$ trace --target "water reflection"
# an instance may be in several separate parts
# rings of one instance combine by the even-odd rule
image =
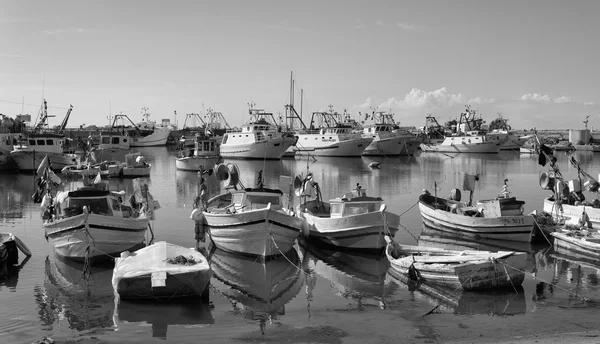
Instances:
[[[195,198],[199,194],[200,178],[197,172],[185,171],[176,170],[176,194],[177,204],[181,205],[184,204],[192,204]],[[211,176],[203,175],[209,198],[218,195],[221,191],[220,186],[214,175]]]
[[[131,323],[151,324],[152,337],[166,339],[168,326],[184,326],[188,327],[196,326],[201,327],[205,324],[213,324],[214,322],[208,300],[192,299],[176,299],[167,301],[123,301],[122,299],[116,307],[113,319],[115,327],[119,328],[120,326]]]
[[[423,301],[431,305],[431,313],[447,312],[459,315],[468,315],[477,314],[498,315],[502,316],[509,315],[521,314],[526,312],[526,303],[524,289],[520,286],[508,289],[492,290],[478,292],[457,290],[433,284],[421,283],[417,283],[409,279],[402,274],[395,273],[392,268],[388,273],[386,279],[393,281],[401,288],[409,291],[414,300]]]
[[[0,291],[2,291],[3,287],[11,291],[15,291],[19,280],[19,273],[21,270],[27,263],[31,258],[31,256],[25,256],[19,265],[0,264]]]
[[[245,187],[255,187],[257,183],[258,171],[263,170],[263,177],[266,187],[273,187],[278,188],[279,180],[280,175],[292,176],[288,170],[284,168],[283,162],[280,160],[237,160],[225,159],[222,163],[232,163],[238,166],[240,180]]]
[[[369,254],[353,252],[342,252],[337,249],[321,245],[310,244],[303,240],[301,246],[303,258],[302,267],[305,273],[315,273],[329,281],[332,289],[343,298],[357,302],[357,309],[362,311],[364,306],[374,306],[385,308],[386,296],[392,294],[396,286],[385,281],[385,277],[390,264],[384,254]],[[316,284],[312,283],[306,292],[311,294]]]
[[[285,314],[285,305],[298,295],[304,283],[303,272],[298,268],[300,260],[295,248],[287,253],[274,259],[261,262],[252,257],[242,256],[220,250],[212,246],[208,259],[214,274],[210,284],[217,292],[227,297],[231,303],[234,312],[243,314],[245,318],[256,321],[264,335],[267,324],[269,324],[278,317]]]
[[[83,264],[62,259],[55,255],[45,257],[45,279],[42,286],[36,286],[34,290],[34,296],[39,309],[38,313],[42,324],[47,330],[52,330],[54,326],[60,326],[60,321],[64,319],[67,321],[69,328],[80,331],[95,328],[109,328],[113,326],[112,318],[114,298],[111,282],[112,276],[112,266],[95,266],[91,268],[91,272],[87,283],[83,271]]]

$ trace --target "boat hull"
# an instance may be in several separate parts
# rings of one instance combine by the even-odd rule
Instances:
[[[533,137],[532,135],[523,136],[519,137],[515,135],[509,133],[507,141],[502,145],[500,149],[503,150],[508,150],[515,151],[520,150],[520,149],[527,141]]]
[[[573,219],[580,219],[584,211],[585,211],[588,216],[593,228],[598,230],[600,227],[600,209],[589,206],[579,205],[580,206],[565,204],[561,204],[559,208],[563,211],[557,211],[558,207],[549,197],[544,199],[543,211],[552,214],[553,218],[558,222],[564,219],[566,221]]]
[[[375,138],[366,148],[362,155],[371,156],[393,156],[400,155],[405,148],[405,141],[403,137],[398,136],[396,137],[383,138],[381,139]]]
[[[177,170],[190,171],[200,171],[212,168],[220,160],[220,156],[191,156],[193,157],[176,158],[176,166]]]
[[[390,273],[397,278],[408,276],[413,269],[421,281],[457,289],[470,290],[479,290],[514,287],[522,284],[527,260],[525,253],[519,252],[492,253],[488,256],[484,251],[479,251],[480,256],[471,257],[464,262],[448,263],[442,263],[445,257],[440,257],[440,262],[434,263],[427,263],[421,262],[414,256],[409,254],[397,259],[394,254],[394,244],[389,244],[385,251],[390,263]],[[451,260],[458,256],[446,256]],[[432,258],[436,258],[435,253],[432,253]],[[429,256],[419,256],[425,259]],[[469,254],[461,256],[467,258]]]
[[[234,144],[221,144],[220,149],[220,154],[222,158],[253,159],[263,159],[278,160],[282,157],[286,150],[294,144],[295,138],[287,136],[275,138],[256,143]]]
[[[9,152],[5,152],[0,149],[0,172],[13,171],[19,170],[18,169],[18,167],[14,159],[10,156]]]
[[[530,216],[518,215],[520,216],[479,217],[472,217],[459,214],[455,214],[445,210],[439,209],[435,209],[421,200],[419,202],[419,208],[422,218],[424,224],[435,229],[451,233],[470,237],[522,242],[531,242],[533,227],[533,218]]]
[[[420,148],[425,152],[455,153],[489,153],[494,154],[499,152],[501,148],[505,141],[500,142],[486,141],[488,142],[469,143],[447,144],[443,143],[439,144],[433,144],[421,143]]]
[[[105,148],[103,149],[97,149],[90,152],[90,156],[92,160],[98,163],[105,161],[124,161],[126,160],[125,156],[130,153],[128,149],[110,148]]]
[[[125,254],[115,260],[112,284],[121,299],[157,299],[191,297],[201,297],[212,276],[212,272],[206,258],[199,251],[163,242],[158,242],[130,254]],[[191,257],[197,264],[187,265],[174,264],[167,262],[167,258],[174,258],[178,256]],[[164,286],[156,287],[152,286],[153,275],[159,277],[165,277]]]
[[[387,222],[387,230],[393,236],[398,229],[400,220],[396,214],[378,211],[369,213],[338,218],[328,218],[315,216],[309,213],[302,214],[307,223],[309,231],[309,240],[317,240],[337,247],[349,249],[372,250],[381,250],[386,247],[385,234],[386,236],[386,226],[384,222],[384,215]]]
[[[549,234],[554,238],[554,246],[558,249],[562,249],[566,251],[571,252],[584,257],[597,259],[600,258],[600,239],[596,238],[595,239],[582,237],[580,238],[569,236],[565,233],[559,232],[553,232]]]
[[[130,137],[130,147],[144,147],[161,146],[165,146],[170,135],[171,131],[170,129],[160,128],[162,129],[156,129],[152,134],[142,137],[138,137],[134,136]]]
[[[311,146],[303,140],[303,136],[301,134],[294,149],[297,155],[329,156],[332,157],[360,157],[373,139],[371,138],[361,138],[349,140]],[[311,141],[309,136],[309,141]]]
[[[119,218],[96,214],[89,214],[87,221],[89,229],[89,235],[86,230],[85,213],[43,224],[46,237],[53,245],[57,254],[64,258],[83,261],[88,254],[87,249],[89,245],[89,257],[97,261],[106,260],[119,255],[123,251],[131,250],[143,244],[149,222],[149,218]]]
[[[58,153],[25,151],[20,150],[11,152],[10,155],[14,160],[19,170],[24,171],[24,172],[37,170],[44,158],[48,155],[52,170],[58,171],[62,170],[65,166],[76,164],[77,162],[75,155],[70,155]]]
[[[303,228],[303,220],[287,214],[280,210],[276,210],[266,207],[266,208],[230,214],[219,214],[203,212],[204,223],[208,233],[215,246],[225,251],[255,256],[266,257],[281,255],[291,250]]]
[[[405,144],[404,148],[400,153],[400,155],[405,156],[413,156],[420,148],[422,141],[419,139],[414,138],[410,138],[405,140]]]
[[[141,167],[123,167],[121,171],[122,171],[122,177],[127,178],[149,177],[150,176],[151,166],[150,164],[145,165],[147,166]]]

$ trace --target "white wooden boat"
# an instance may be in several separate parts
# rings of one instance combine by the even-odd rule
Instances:
[[[131,146],[131,139],[126,133],[112,132],[105,133],[102,133],[97,137],[98,143],[96,147],[91,147],[89,155],[91,159],[90,160],[98,163],[100,162],[113,160],[120,161],[125,161],[125,155],[128,154]],[[94,137],[90,136],[88,145],[93,144]]]
[[[228,188],[236,186],[236,189],[224,193],[208,200],[206,210],[202,212],[203,222],[210,237],[217,247],[227,251],[263,257],[279,255],[290,250],[301,233],[305,220],[295,217],[292,212],[282,206],[284,194],[281,190],[271,189],[263,187],[262,176],[262,171],[259,171],[258,186],[254,188],[242,188],[237,190],[239,172],[235,164],[228,164],[219,164],[216,168],[216,176],[221,182],[221,186]]]
[[[97,175],[100,170],[99,166],[94,166],[86,164],[75,164],[66,166],[61,170],[61,174],[66,177],[79,176],[84,176],[89,177]]]
[[[162,241],[148,246],[131,253],[128,251],[121,253],[120,258],[116,258],[113,274],[112,283],[114,291],[122,299],[168,299],[184,297],[200,297],[204,293],[212,275],[209,264],[203,254],[192,248],[187,248]]]
[[[387,245],[384,238],[387,233],[395,234],[399,227],[400,216],[387,211],[385,205],[380,197],[368,197],[365,189],[355,190],[339,198],[332,199],[327,202],[322,201],[319,185],[313,181],[310,175],[301,185],[303,189],[312,188],[316,189],[316,199],[302,202],[299,207],[298,215],[306,220],[309,232],[308,236],[309,240],[316,240],[342,248],[369,250],[382,250]],[[302,194],[301,190],[296,194]]]
[[[91,186],[84,186],[75,191],[59,192],[53,201],[55,212],[43,224],[45,235],[48,241],[53,245],[56,252],[60,257],[83,261],[87,258],[97,261],[106,260],[119,255],[122,252],[143,246],[145,235],[152,217],[154,205],[148,192],[148,198],[136,200],[133,208],[123,203],[122,199],[124,192],[117,193],[106,190],[101,184]],[[142,208],[136,208],[144,203]]]
[[[393,114],[381,111],[373,113],[373,121],[376,123],[363,129],[362,137],[370,137],[374,139],[367,147],[362,155],[378,155],[383,156],[406,155],[413,156],[422,141],[406,130],[401,129],[394,120]]]
[[[522,242],[531,242],[533,231],[533,217],[523,214],[523,207],[525,202],[516,200],[515,197],[500,197],[490,200],[481,200],[474,206],[470,206],[471,202],[460,202],[460,197],[456,200],[435,197],[426,190],[419,197],[419,209],[424,224],[435,229],[469,237]]]
[[[527,254],[522,252],[506,251],[493,252],[487,251],[457,251],[417,246],[399,245],[387,236],[388,244],[385,252],[394,273],[413,277],[417,280],[465,290],[480,290],[498,288],[508,288],[521,285],[524,279],[524,275],[527,259]]]
[[[27,138],[27,146],[16,146],[14,150],[10,152],[10,155],[21,171],[36,171],[47,155],[51,165],[51,170],[60,171],[65,167],[69,165],[77,164],[77,159],[76,155],[70,153],[69,144],[63,134],[43,133],[30,133]]]
[[[122,169],[121,176],[127,178],[131,178],[146,177],[150,176],[150,173],[152,165],[146,162],[146,158],[139,153],[130,153],[125,156],[126,158],[125,163]]]
[[[185,148],[181,151],[182,153],[176,160],[176,167],[178,170],[191,171],[199,171],[206,170],[215,165],[220,159],[219,150],[219,143],[215,137],[202,136],[197,134],[194,138],[194,149],[190,151],[192,155],[187,155],[183,154],[187,151]]]
[[[563,230],[550,233],[550,234],[554,239],[554,246],[573,253],[591,258],[600,259],[600,235],[597,231],[577,230],[573,230],[563,229]]]
[[[277,317],[277,315],[285,313],[285,305],[300,293],[304,284],[303,272],[298,268],[300,261],[297,251],[293,248],[284,254],[266,261],[258,260],[245,256],[229,253],[217,248],[210,251],[209,258],[209,263],[213,273],[213,278],[211,282],[211,288],[228,298],[232,304],[234,311],[242,313],[245,317],[258,321],[264,325],[266,321]]]
[[[592,228],[600,231],[600,208],[596,208],[590,205],[578,204],[580,205],[571,204],[563,202],[559,206],[555,201],[555,196],[549,196],[544,199],[543,211],[552,214],[553,218],[558,222],[577,220],[581,218],[584,212],[587,214]]]
[[[243,125],[240,131],[228,131],[223,137],[220,147],[220,155],[224,158],[259,159],[269,159],[280,160],[286,150],[296,142],[296,138],[289,134],[281,132],[278,128],[272,113],[267,113],[261,110],[250,108],[250,119],[247,123]]]

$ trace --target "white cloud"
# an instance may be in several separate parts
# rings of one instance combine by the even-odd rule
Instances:
[[[407,109],[412,108],[444,107],[448,107],[457,104],[463,104],[467,103],[467,99],[462,93],[455,94],[449,93],[446,87],[443,87],[433,91],[426,91],[414,88],[405,95],[404,99],[398,100],[393,97],[386,102],[380,105],[384,107],[401,108]]]
[[[467,103],[472,104],[491,104],[496,102],[496,99],[494,98],[487,98],[479,97],[480,96],[473,98],[469,99]]]
[[[597,104],[593,102],[592,102],[585,102],[584,105],[587,106],[593,106]]]
[[[386,24],[382,21],[376,21],[375,23],[380,26],[384,26]]]
[[[357,29],[362,29],[366,28],[366,25],[362,24],[357,24],[359,25],[355,25],[354,28]]]
[[[374,108],[374,103],[371,97],[369,97],[362,103],[364,104],[354,105],[352,106],[352,110],[353,112],[360,111],[365,111],[371,109],[373,106]]]
[[[550,97],[547,95],[543,95],[536,93],[532,93],[534,94],[525,94],[519,99],[526,101],[531,101],[543,103],[547,103],[550,102]]]
[[[571,98],[566,96],[562,96],[560,97],[555,99],[554,102],[558,104],[568,103],[572,103],[573,102]]]
[[[402,22],[395,22],[396,26],[404,30],[409,31],[413,31],[418,32],[423,31],[427,29],[428,28],[424,26],[420,26],[408,23]]]

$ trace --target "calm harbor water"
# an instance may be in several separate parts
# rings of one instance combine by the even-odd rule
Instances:
[[[388,337],[400,336],[413,342],[439,342],[477,337],[475,327],[486,328],[491,332],[510,325],[516,333],[529,324],[544,323],[540,328],[558,326],[562,315],[582,309],[582,297],[600,301],[599,265],[556,252],[547,244],[536,245],[505,242],[477,242],[444,236],[445,242],[466,247],[486,249],[513,249],[529,252],[526,279],[521,289],[489,293],[449,293],[438,290],[410,290],[406,284],[387,274],[388,263],[385,257],[333,251],[327,248],[299,245],[285,256],[263,263],[215,250],[209,256],[214,273],[210,288],[210,302],[194,301],[159,303],[122,302],[115,304],[111,282],[112,266],[94,266],[89,283],[83,282],[80,264],[58,259],[44,238],[38,205],[31,201],[34,188],[32,175],[0,175],[0,231],[13,233],[22,239],[34,254],[23,262],[19,273],[0,283],[0,343],[30,343],[45,336],[61,341],[76,338],[94,338],[108,342],[170,341],[175,342],[197,342],[199,338],[210,338],[212,342],[250,341],[335,342],[381,341],[378,336],[383,333]],[[261,168],[268,187],[278,187],[278,176],[312,172],[326,199],[341,196],[359,183],[371,195],[379,195],[387,202],[389,211],[401,214],[401,228],[394,240],[405,244],[439,245],[440,233],[423,228],[416,201],[423,188],[434,194],[434,182],[438,183],[438,194],[448,196],[451,188],[462,186],[463,173],[481,173],[473,199],[487,199],[500,195],[505,177],[513,196],[526,201],[525,212],[542,208],[542,198],[549,193],[538,186],[539,173],[545,169],[537,164],[537,157],[505,152],[496,155],[449,155],[429,153],[415,157],[381,158],[329,158],[264,161],[236,160],[244,186],[253,186]],[[154,222],[154,238],[189,247],[194,247],[193,223],[189,218],[198,183],[197,173],[177,171],[174,164],[175,151],[162,147],[140,150],[153,166],[149,189],[161,205]],[[593,175],[600,170],[600,154],[582,153],[576,155],[585,170]],[[133,188],[131,180],[110,180],[111,188],[130,192]],[[564,176],[576,177],[576,169],[566,163],[565,155],[559,155],[559,162]],[[214,177],[208,177],[208,190],[213,195],[221,191]],[[64,179],[66,189],[75,189],[81,182]],[[380,169],[369,169],[368,163],[381,160]],[[596,320],[589,320],[581,326],[597,327]],[[445,297],[447,302],[425,317]],[[397,328],[400,323],[410,325],[402,330]]]

